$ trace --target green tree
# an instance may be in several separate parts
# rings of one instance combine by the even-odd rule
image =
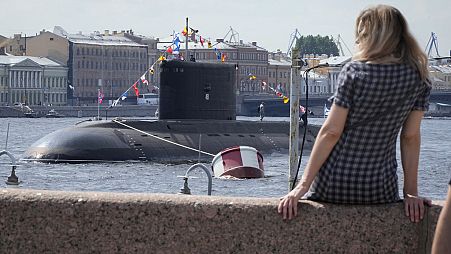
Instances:
[[[306,36],[302,36],[298,39],[296,43],[296,48],[300,49],[300,55],[309,54],[317,54],[319,55],[324,54],[338,56],[339,54],[339,50],[337,46],[332,37],[316,35],[317,36],[310,35]]]

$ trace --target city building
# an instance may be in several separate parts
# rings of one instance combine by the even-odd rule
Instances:
[[[338,76],[342,68],[347,62],[351,61],[352,56],[334,56],[332,57],[326,58],[319,61],[319,64],[326,64],[326,63],[330,65],[330,67],[323,68],[323,72],[326,76],[327,82],[321,81],[322,85],[313,84],[315,86],[308,89],[314,88],[312,89],[316,90],[315,89],[321,93],[330,94],[334,94],[337,88],[338,84]]]
[[[132,30],[126,31],[123,30],[119,33],[113,30],[113,35],[123,36],[139,44],[147,46],[147,55],[149,69],[153,64],[154,66],[153,73],[150,73],[147,75],[151,91],[152,92],[159,92],[155,89],[159,89],[159,79],[160,75],[158,71],[157,73],[154,69],[158,67],[157,61],[159,57],[160,53],[157,47],[158,39],[152,37],[148,37],[140,35],[135,35]]]
[[[0,55],[2,55],[6,54],[6,43],[8,39],[7,37],[0,35]]]
[[[88,105],[97,103],[99,88],[105,97],[104,100],[118,99],[128,89],[136,83],[137,88],[141,91],[146,91],[149,87],[139,80],[144,73],[145,75],[148,68],[148,53],[147,46],[135,42],[127,37],[116,34],[111,34],[106,29],[104,33],[96,32],[89,35],[85,35],[81,33],[75,34],[70,34],[60,27],[55,27],[53,32],[44,31],[27,42],[27,54],[35,56],[44,56],[68,66],[68,80],[66,85],[68,97],[68,104],[73,105]],[[129,91],[130,98],[135,96],[134,91]]]
[[[447,64],[442,64],[444,65],[431,65],[429,68],[430,72],[430,76],[432,83],[432,90],[435,91],[450,91],[451,89],[451,65]]]
[[[27,43],[27,41],[34,37],[35,36],[25,36],[27,35],[22,36],[22,34],[15,34],[14,33],[13,38],[5,38],[7,37],[0,36],[0,48],[4,48],[4,52],[8,54],[19,56],[21,56],[26,55]]]
[[[269,53],[268,58],[268,85],[282,93],[287,96],[288,96],[290,92],[291,76],[291,58],[290,58],[279,50]]]
[[[17,104],[34,105],[66,105],[66,92],[67,74],[68,72],[66,67],[47,58],[41,57],[20,56],[4,55],[0,55],[0,105],[13,105]]]

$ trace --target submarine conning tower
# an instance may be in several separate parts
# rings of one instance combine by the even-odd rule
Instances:
[[[174,60],[170,61],[163,61],[161,65],[160,86],[160,98],[159,119],[163,120],[170,119],[203,119],[226,120],[236,120],[236,95],[235,90],[236,78],[236,70],[235,65],[222,63],[207,63]]]

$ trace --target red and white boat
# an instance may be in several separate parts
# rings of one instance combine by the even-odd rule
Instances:
[[[224,177],[247,178],[259,178],[264,177],[263,158],[259,151],[252,147],[246,146],[236,146],[225,149],[220,152],[213,158],[212,163],[212,168],[215,177]]]

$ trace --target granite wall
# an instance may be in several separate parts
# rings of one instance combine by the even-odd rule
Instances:
[[[59,192],[9,188],[0,190],[0,253],[388,253],[429,253],[433,235],[442,203],[438,202],[428,209],[424,220],[417,224],[412,223],[405,217],[402,203],[384,205],[350,206],[302,201],[299,205],[299,215],[293,220],[284,222],[275,210],[279,200],[275,198],[244,198],[158,194],[136,194],[89,192]]]

